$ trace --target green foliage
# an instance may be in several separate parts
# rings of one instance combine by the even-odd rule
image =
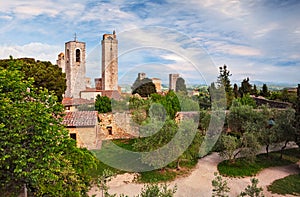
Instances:
[[[239,89],[237,84],[235,82],[233,89],[234,97],[236,98],[240,97],[240,94]]]
[[[103,175],[98,176],[96,180],[96,184],[98,189],[101,191],[102,195],[103,196],[108,197],[112,197],[116,195],[113,195],[109,194],[108,189],[109,191],[109,186],[107,184],[110,180],[111,182],[112,177],[115,175],[114,172],[111,171],[107,169],[105,169],[102,174]]]
[[[257,113],[254,111],[252,106],[246,105],[242,105],[237,102],[233,102],[233,104],[231,108],[230,107],[230,112],[227,117],[228,124],[229,128],[233,131],[241,132],[241,133],[245,132],[246,128],[245,128],[248,122],[256,122],[253,120],[255,120]]]
[[[152,80],[148,78],[145,78],[141,80],[137,79],[134,83],[132,87],[132,94],[138,94],[142,97],[147,97],[154,93],[156,93],[156,89],[155,85],[152,81]]]
[[[295,124],[294,126],[296,130],[296,135],[295,140],[298,146],[300,147],[300,84],[298,84],[297,93],[297,101],[295,105],[294,104],[295,108]]]
[[[294,141],[297,134],[296,132],[296,128],[294,127],[295,123],[295,113],[293,109],[289,109],[285,110],[276,111],[275,115],[275,125],[270,129],[274,130],[275,136],[276,136],[276,140],[275,140],[277,143],[284,142],[284,144],[281,148],[281,150],[284,150],[285,149],[288,142],[290,141]]]
[[[211,99],[209,93],[204,92],[200,92],[198,96],[193,96],[193,98],[197,103],[198,101],[199,107],[202,110],[207,110],[211,108]]]
[[[252,91],[252,86],[249,82],[249,78],[244,79],[241,83],[241,87],[239,88],[239,92],[241,96],[242,97],[247,94],[250,94]]]
[[[18,195],[23,184],[27,186],[29,194],[35,196],[85,196],[91,181],[90,170],[94,168],[96,164],[96,160],[92,154],[85,150],[77,148],[74,141],[70,138],[68,132],[61,123],[62,119],[63,106],[57,101],[57,97],[46,90],[40,89],[38,92],[33,86],[33,79],[25,80],[24,73],[19,70],[24,63],[20,61],[13,60],[9,62],[7,68],[0,68],[0,137],[1,141],[0,146],[0,189],[5,196],[14,195]],[[31,91],[27,91],[29,87]]]
[[[164,182],[176,180],[175,179],[177,175],[176,172],[175,172],[171,170],[162,170],[160,169],[158,170],[149,171],[145,172],[141,172],[139,177],[138,181],[142,183],[153,183]]]
[[[205,135],[208,129],[210,122],[211,118],[211,114],[208,111],[204,110],[200,110],[199,117],[199,122],[198,129],[203,133],[201,134]]]
[[[297,100],[297,94],[294,92],[288,92],[288,89],[285,88],[285,89],[278,91],[271,91],[269,96],[268,99],[273,100],[281,101],[285,102],[289,102],[293,104],[294,105],[296,104]]]
[[[266,84],[263,84],[262,89],[260,93],[261,96],[265,97],[269,97],[270,95],[270,93]]]
[[[164,184],[163,185],[153,184],[146,184],[142,189],[141,194],[136,197],[173,197],[176,192],[177,188],[176,185],[174,188],[170,189],[169,190],[168,185]]]
[[[110,112],[112,111],[112,107],[110,98],[106,97],[108,96],[103,96],[97,95],[95,103],[95,110],[96,110],[100,113],[105,113]]]
[[[257,186],[259,181],[257,180],[259,179],[253,178],[251,180],[251,185],[248,185],[245,189],[245,191],[241,192],[239,196],[242,197],[248,196],[251,197],[264,197],[263,192],[262,194],[263,189],[262,188]]]
[[[199,111],[199,104],[191,98],[186,95],[187,94],[182,94],[182,92],[178,94],[177,95],[178,100],[179,98],[180,106],[180,111]]]
[[[231,162],[235,162],[234,161],[236,157],[238,152],[237,150],[240,146],[241,142],[240,141],[237,137],[229,135],[223,134],[221,137],[221,146],[222,144],[221,152],[219,153],[221,157],[225,158],[223,159],[227,159]]]
[[[187,93],[187,88],[186,87],[185,80],[183,78],[179,77],[176,82],[176,86],[175,90],[176,92],[180,92]]]
[[[215,171],[214,175],[215,177],[212,181],[213,190],[212,191],[212,197],[228,197],[228,193],[230,192],[230,188],[228,187],[227,182],[226,180],[223,180],[222,176],[221,176],[217,173]]]
[[[249,162],[247,159],[243,158],[237,158],[234,164],[228,160],[225,160],[219,163],[218,166],[218,170],[220,174],[225,176],[236,177],[253,176],[255,175],[262,170],[266,168],[277,166],[282,166],[287,165],[298,162],[300,158],[300,152],[296,149],[288,149],[283,151],[283,159],[280,159],[280,152],[271,152],[268,158],[266,154],[261,154],[256,156],[254,162]]]
[[[227,107],[228,109],[231,105],[231,103],[234,97],[233,90],[231,86],[230,79],[229,77],[231,76],[230,71],[228,70],[226,65],[223,65],[223,67],[219,67],[219,71],[218,82],[219,87],[224,87],[226,95]]]
[[[248,105],[253,107],[254,108],[256,107],[256,103],[254,99],[250,97],[250,94],[249,93],[245,94],[244,93],[243,97],[238,98],[233,101],[236,102],[240,104],[241,105]]]
[[[171,119],[174,119],[177,112],[181,111],[180,101],[179,100],[177,96],[174,91],[169,91],[162,101],[161,102],[161,103],[165,108],[167,112],[167,113]]]
[[[28,58],[20,58],[22,59],[0,60],[0,67],[6,68],[12,63],[18,63],[20,65],[21,71],[25,74],[24,77],[27,80],[31,78],[33,78],[34,79],[33,86],[38,89],[41,88],[45,88],[49,90],[54,92],[60,102],[62,100],[62,96],[64,93],[66,89],[66,78],[65,73],[62,73],[62,70],[56,65],[52,65],[51,62],[41,61],[35,61],[34,59]]]
[[[148,100],[143,99],[137,96],[132,96],[129,100],[129,109],[130,109],[132,114],[132,118],[134,122],[140,125],[147,119],[148,113],[150,106],[150,101]]]
[[[300,186],[300,174],[296,174],[294,175],[290,175],[284,178],[276,180],[269,186],[268,185],[268,190],[272,192],[273,193],[282,194],[280,195],[285,195],[289,194],[295,196],[300,196],[300,189],[299,184]]]

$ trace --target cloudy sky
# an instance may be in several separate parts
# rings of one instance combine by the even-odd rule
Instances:
[[[55,64],[58,53],[64,51],[64,43],[74,39],[75,31],[79,40],[87,43],[87,76],[92,78],[100,76],[100,69],[101,39],[103,34],[116,30],[119,43],[119,67],[120,83],[134,81],[138,72],[146,72],[149,77],[160,77],[166,84],[169,73],[178,73],[185,78],[188,83],[209,83],[214,80],[218,74],[218,67],[226,64],[232,74],[232,81],[238,82],[247,77],[252,81],[278,82],[295,84],[300,82],[300,1],[296,0],[196,0],[137,0],[133,1],[127,0],[89,0],[85,1],[79,0],[27,0],[0,1],[0,58],[8,58],[10,54],[15,57],[31,57],[41,60],[48,60]]]

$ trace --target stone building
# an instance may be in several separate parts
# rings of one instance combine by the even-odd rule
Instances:
[[[103,37],[101,44],[102,44],[102,90],[118,90],[118,40],[117,40],[115,31],[113,31],[113,34],[104,34]]]
[[[86,74],[85,61],[85,43],[83,42],[79,42],[76,40],[65,43],[65,55],[66,53],[65,60],[65,69],[67,80],[67,88],[65,93],[65,97],[76,98],[80,98],[80,91],[84,90],[86,88],[85,79]]]
[[[57,65],[61,68],[63,73],[65,73],[65,56],[63,52],[62,52],[58,55],[57,64]]]
[[[176,84],[178,77],[179,79],[179,74],[169,74],[169,90],[171,90],[175,91],[176,89]]]
[[[152,78],[152,82],[154,83],[156,90],[158,93],[161,92],[162,92],[162,87],[161,83],[162,85],[161,79],[157,78]]]
[[[118,42],[115,31],[113,31],[113,34],[104,34],[101,42],[102,44],[101,78],[95,78],[95,88],[91,88],[91,79],[86,77],[86,46],[84,42],[77,41],[76,36],[74,41],[70,41],[65,44],[65,53],[60,53],[58,56],[57,65],[62,68],[62,72],[66,72],[66,78],[67,88],[64,97],[67,98],[82,98],[91,100],[95,99],[97,95],[105,95],[110,96],[116,98],[120,98],[120,89],[118,85]]]
[[[57,63],[60,68],[62,68],[62,71],[66,73],[66,79],[67,89],[66,89],[64,97],[73,98],[80,98],[80,91],[85,90],[88,85],[87,83],[86,74],[86,56],[85,58],[86,50],[86,46],[84,42],[80,42],[75,39],[76,40],[65,43],[65,53],[59,53]]]
[[[98,141],[97,136],[99,132],[98,119],[97,114],[99,113],[96,111],[76,111],[74,112],[66,112],[66,115],[64,116],[62,124],[66,125],[66,126],[69,131],[70,137],[76,140],[77,146],[80,147],[84,147],[88,149],[94,149],[98,147]]]

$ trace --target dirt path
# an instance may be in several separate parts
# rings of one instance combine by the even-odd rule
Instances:
[[[176,179],[175,181],[168,183],[172,187],[177,184],[177,191],[174,197],[206,197],[211,196],[212,187],[211,182],[214,178],[214,172],[217,172],[217,164],[222,160],[217,153],[214,153],[199,160],[199,161],[192,173],[189,176]],[[274,167],[266,169],[262,171],[255,177],[259,179],[259,186],[263,187],[265,195],[266,197],[272,196],[277,197],[281,195],[272,194],[267,191],[266,187],[272,183],[275,180],[282,178],[291,174],[295,174],[299,172],[299,170],[296,164],[287,166],[279,167]],[[119,194],[123,193],[131,197],[132,196],[139,194],[143,185],[139,184],[131,183],[134,178],[135,174],[125,173],[127,174],[119,175],[112,180],[109,184],[110,189],[110,193],[115,193]],[[228,182],[228,184],[231,189],[230,196],[237,196],[246,186],[250,184],[250,176],[245,178],[225,178]],[[101,194],[93,189],[90,192],[91,195],[97,193],[97,197],[101,197]]]

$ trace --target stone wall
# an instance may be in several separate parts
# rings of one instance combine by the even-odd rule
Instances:
[[[255,101],[257,105],[257,106],[266,105],[267,105],[272,108],[285,108],[292,107],[292,104],[291,103],[283,102],[276,101],[270,100],[260,97],[252,97]]]
[[[91,149],[95,149],[97,145],[97,135],[99,127],[100,126],[95,126],[93,127],[80,127],[68,128],[70,134],[76,134],[76,138],[77,146],[86,148],[90,150]]]
[[[130,138],[134,138],[139,136],[138,133],[138,129],[133,123],[131,118],[131,114],[127,112],[122,112],[124,113],[102,113],[98,115],[99,121],[100,130],[100,134],[99,138],[104,139],[113,139]],[[110,136],[109,131],[111,127],[112,134]]]

